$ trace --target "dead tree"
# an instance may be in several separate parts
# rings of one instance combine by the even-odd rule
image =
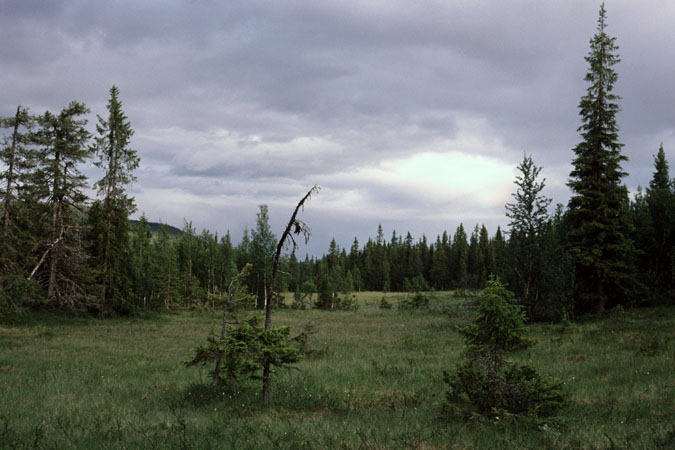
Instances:
[[[298,203],[285,229],[278,242],[273,262],[272,271],[269,283],[265,285],[267,301],[266,303],[265,324],[264,329],[267,333],[271,327],[271,318],[274,288],[275,281],[281,252],[286,244],[286,240],[290,238],[294,249],[298,246],[293,235],[303,235],[306,244],[308,242],[311,232],[308,226],[302,221],[296,218],[300,209],[304,209],[305,202],[309,200],[313,194],[317,193],[321,189],[315,184]],[[263,378],[262,401],[264,405],[269,402],[270,390],[270,360],[269,355],[265,355],[263,363]]]

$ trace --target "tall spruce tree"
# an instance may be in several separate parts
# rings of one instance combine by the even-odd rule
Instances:
[[[465,288],[469,286],[469,245],[467,241],[467,235],[462,223],[460,223],[455,232],[452,243],[451,274],[453,282],[452,285],[454,287]]]
[[[596,33],[590,41],[590,51],[586,59],[590,68],[584,79],[589,83],[586,95],[582,96],[579,106],[582,123],[578,130],[583,139],[574,149],[575,157],[568,185],[574,192],[569,202],[570,240],[569,251],[573,258],[576,270],[576,294],[577,310],[598,312],[605,309],[609,300],[623,303],[628,302],[633,281],[632,258],[632,243],[629,238],[630,226],[627,213],[628,193],[621,180],[626,174],[620,164],[628,159],[620,152],[623,145],[619,141],[616,115],[620,108],[617,102],[619,97],[612,92],[618,75],[612,67],[620,61],[615,40],[606,33],[606,12],[603,4],[600,9]]]
[[[113,299],[116,306],[128,302],[130,276],[127,262],[129,258],[129,215],[135,211],[134,199],[128,196],[125,189],[135,178],[132,173],[138,167],[140,159],[136,151],[129,148],[130,140],[133,134],[130,123],[122,109],[122,104],[119,98],[119,89],[113,85],[109,91],[110,96],[107,106],[107,119],[98,115],[97,136],[91,150],[96,153],[98,160],[93,164],[105,170],[105,176],[95,184],[102,199],[96,202],[92,208],[92,218],[97,219],[92,224],[96,234],[94,254],[101,271],[101,301],[104,305]]]
[[[132,227],[131,245],[132,251],[133,288],[133,292],[141,301],[143,308],[148,308],[152,306],[153,286],[154,288],[152,264],[155,258],[152,249],[152,233],[144,213],[143,212],[137,224]]]
[[[0,289],[3,289],[3,276],[7,273],[21,273],[28,248],[25,244],[26,230],[21,225],[19,216],[26,213],[25,208],[21,208],[20,193],[25,186],[35,163],[35,156],[32,146],[32,127],[36,119],[28,114],[28,108],[17,106],[16,114],[12,117],[0,118],[0,127],[10,130],[9,134],[4,135],[0,144],[0,166],[4,169],[0,171],[0,192],[2,207],[0,214],[1,219],[0,244]]]
[[[517,186],[516,192],[512,194],[515,202],[506,204],[506,214],[509,219],[510,235],[507,250],[508,266],[507,280],[513,283],[515,293],[527,310],[528,317],[533,318],[541,296],[542,267],[542,235],[548,219],[547,209],[552,201],[543,195],[542,191],[545,186],[545,179],[538,179],[542,168],[536,166],[530,156],[525,155],[518,167],[519,172],[514,182]]]
[[[49,210],[48,217],[34,217],[46,226],[35,233],[41,232],[44,252],[33,272],[38,272],[36,276],[47,288],[47,297],[54,306],[65,307],[77,307],[90,287],[91,280],[86,279],[88,258],[83,241],[83,226],[82,219],[86,197],[82,190],[86,185],[86,178],[79,170],[78,166],[91,156],[91,152],[86,145],[91,135],[86,129],[87,120],[80,117],[90,112],[83,103],[72,101],[58,116],[46,111],[38,120],[40,128],[36,136],[36,142],[40,145],[38,167],[33,177],[34,189],[32,195],[41,198]],[[41,263],[49,255],[49,266],[46,272],[41,270]]]
[[[154,295],[167,311],[173,306],[179,303],[181,299],[179,275],[176,253],[174,246],[174,240],[170,237],[167,224],[161,224],[155,244],[154,252],[155,256],[154,279]]]
[[[184,224],[181,235],[177,242],[177,251],[178,263],[181,279],[181,293],[186,307],[201,300],[199,297],[200,284],[195,271],[197,260],[197,238],[196,231],[191,222],[184,219]]]
[[[253,266],[249,281],[251,288],[251,292],[256,295],[258,308],[265,308],[267,301],[267,286],[271,279],[271,273],[276,241],[275,235],[272,233],[269,221],[268,205],[259,205],[259,209],[256,220],[256,228],[251,232],[250,255],[250,261]]]
[[[468,263],[468,267],[469,287],[476,289],[480,287],[480,283],[481,269],[483,265],[482,260],[482,256],[479,247],[479,238],[480,230],[477,224],[476,224],[469,240]]]
[[[648,255],[648,266],[652,272],[654,279],[654,294],[661,295],[675,288],[673,277],[673,264],[675,256],[675,194],[669,173],[669,167],[662,144],[654,160],[654,172],[646,193],[646,201],[651,219],[652,231],[652,238],[649,243],[648,248],[644,249]]]
[[[220,246],[220,256],[218,259],[217,277],[220,288],[220,292],[224,292],[231,281],[237,274],[236,257],[235,249],[233,247],[229,230],[228,229],[225,236],[221,237]]]

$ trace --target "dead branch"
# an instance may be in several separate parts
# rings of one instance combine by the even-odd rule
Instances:
[[[265,326],[264,328],[267,332],[271,327],[271,316],[273,292],[281,251],[285,244],[286,239],[290,237],[294,250],[297,246],[293,234],[297,235],[302,234],[305,239],[305,243],[308,242],[311,232],[308,226],[303,222],[297,219],[297,215],[300,209],[304,209],[304,203],[310,199],[312,194],[319,192],[320,188],[315,184],[298,203],[285,229],[278,242],[273,262],[271,277],[269,283],[265,285],[265,290],[268,300],[266,303]],[[264,405],[269,402],[270,390],[270,363],[269,356],[265,355],[263,363],[263,380],[262,401]]]
[[[285,244],[286,239],[290,237],[293,244],[293,249],[297,248],[297,244],[294,239],[293,234],[297,235],[302,234],[307,244],[311,233],[310,228],[302,221],[297,219],[297,215],[301,207],[304,211],[304,203],[310,199],[312,194],[318,193],[321,189],[315,184],[300,201],[297,205],[285,229],[278,242],[273,262],[271,277],[268,290],[272,291],[267,294],[273,293],[276,276],[281,252]],[[266,332],[271,326],[271,306],[272,302],[268,301],[266,307],[265,328]],[[269,294],[268,299],[273,297]]]
[[[64,229],[63,227],[59,236],[53,243],[49,244],[47,248],[38,262],[29,275],[28,280],[31,280],[41,265],[42,265],[48,254],[52,249],[54,247],[63,239]]]

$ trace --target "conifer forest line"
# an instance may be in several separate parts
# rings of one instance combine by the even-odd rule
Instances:
[[[573,167],[567,183],[573,193],[568,205],[555,205],[544,193],[545,181],[532,157],[526,155],[518,167],[511,203],[505,205],[509,226],[490,235],[484,226],[460,226],[433,239],[395,232],[385,237],[380,225],[374,237],[341,249],[333,239],[323,257],[299,259],[294,251],[284,253],[273,293],[289,291],[295,299],[316,293],[324,299],[362,290],[415,292],[429,290],[482,289],[492,274],[500,278],[513,292],[531,320],[559,320],[579,313],[598,312],[617,305],[630,306],[675,301],[675,189],[663,148],[655,148],[653,178],[644,181],[646,188],[631,196],[622,181],[627,174],[616,119],[620,98],[612,91],[618,76],[613,66],[620,61],[615,39],[605,32],[604,8],[588,52],[587,92],[579,100],[580,138],[571,155]],[[209,304],[212,296],[220,296],[247,263],[253,265],[246,285],[257,298],[257,307],[263,307],[277,238],[270,228],[267,206],[261,204],[254,228],[247,230],[239,244],[206,230],[199,232],[186,220],[180,235],[170,234],[166,225],[153,234],[145,217],[131,225],[129,217],[137,209],[127,190],[141,161],[133,146],[133,128],[123,110],[118,87],[111,87],[106,112],[97,119],[95,134],[87,131],[87,106],[74,100],[57,113],[46,111],[36,116],[25,106],[17,106],[15,116],[2,118],[0,241],[0,311],[5,315],[47,308],[101,314],[132,314],[136,311]],[[96,199],[87,198],[83,189],[91,183],[80,171],[82,164],[92,161],[104,174],[95,183]],[[332,307],[332,302],[321,301],[316,307]],[[292,299],[278,299],[279,305],[290,304]]]

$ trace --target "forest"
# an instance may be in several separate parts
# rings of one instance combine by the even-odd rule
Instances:
[[[253,229],[246,229],[240,243],[233,243],[228,232],[223,237],[208,230],[196,231],[187,220],[179,231],[165,224],[150,224],[144,216],[130,223],[129,215],[135,211],[134,201],[124,190],[132,179],[140,157],[128,147],[133,131],[121,108],[118,88],[111,88],[107,119],[100,118],[93,143],[82,117],[88,108],[74,101],[57,115],[48,112],[32,117],[24,107],[18,107],[16,117],[4,118],[2,213],[2,241],[0,245],[0,276],[3,316],[44,308],[96,314],[133,314],[138,311],[203,306],[226,290],[230,280],[249,262],[253,270],[247,282],[249,290],[258,297],[258,307],[263,307],[264,279],[268,279],[277,238],[270,228],[267,205],[261,205]],[[589,157],[586,140],[576,148],[575,168],[569,183],[575,193],[568,205],[551,206],[552,201],[543,194],[545,182],[531,156],[526,155],[519,166],[512,202],[505,206],[509,224],[508,232],[498,229],[491,237],[484,225],[466,228],[461,223],[453,233],[447,231],[433,239],[393,233],[385,238],[381,224],[374,236],[362,244],[355,238],[348,250],[331,241],[324,256],[298,259],[294,248],[281,257],[282,271],[274,290],[292,295],[279,303],[290,307],[294,300],[317,294],[336,296],[363,291],[412,292],[483,288],[490,275],[496,275],[511,288],[531,320],[557,321],[578,313],[598,312],[621,304],[625,307],[673,302],[675,279],[675,190],[663,147],[656,151],[652,178],[632,196],[620,182],[622,157],[617,132],[594,137],[589,129],[587,139],[601,139],[595,146],[611,149]],[[99,196],[91,201],[82,192],[86,181],[77,166],[91,158],[106,174],[95,183]],[[612,112],[615,103],[604,106]],[[602,184],[592,178],[602,176]]]
[[[579,101],[579,143],[573,148],[569,203],[556,205],[544,192],[547,183],[532,156],[526,153],[518,166],[510,202],[504,206],[509,228],[491,233],[482,224],[462,224],[435,237],[413,236],[404,230],[385,236],[382,223],[368,240],[341,247],[333,238],[322,257],[298,257],[297,239],[310,238],[311,228],[298,217],[322,195],[315,185],[300,201],[285,230],[271,230],[268,205],[260,205],[253,228],[246,229],[240,242],[206,229],[198,231],[187,218],[180,228],[131,218],[137,206],[127,191],[141,162],[117,85],[110,88],[107,108],[90,132],[87,106],[74,100],[60,111],[35,114],[20,104],[14,116],[1,118],[0,210],[0,381],[0,441],[12,448],[82,448],[102,446],[142,448],[644,448],[675,446],[672,321],[675,304],[675,186],[663,146],[655,142],[652,177],[632,194],[623,182],[625,161],[617,121],[620,97],[614,93],[618,47],[606,32],[604,5],[588,53],[587,91]],[[88,180],[80,170],[91,162],[103,173],[99,180]],[[94,199],[84,194],[89,184],[97,191]],[[262,403],[256,396],[262,380]],[[35,406],[45,400],[47,411]]]

